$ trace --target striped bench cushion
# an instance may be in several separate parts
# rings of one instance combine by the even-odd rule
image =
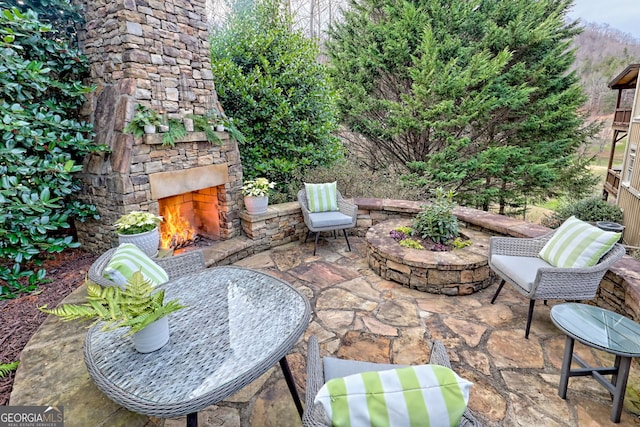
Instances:
[[[467,406],[470,388],[472,383],[461,378],[449,368],[432,364],[413,366],[375,372],[366,372],[329,380],[319,391],[314,400],[314,404],[321,404],[334,427],[387,426],[457,426]]]

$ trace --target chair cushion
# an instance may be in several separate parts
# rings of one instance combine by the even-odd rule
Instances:
[[[500,255],[492,255],[491,260],[492,268],[496,269],[508,277],[517,285],[527,292],[530,292],[535,281],[538,269],[543,268],[551,268],[552,266],[542,259],[534,257],[527,257]]]
[[[572,216],[563,223],[540,251],[539,256],[553,266],[564,268],[582,268],[596,265],[602,256],[608,252],[620,238],[622,234],[602,230]]]
[[[338,210],[337,199],[337,184],[335,181],[331,183],[325,183],[315,184],[305,183],[305,190],[310,212],[319,212],[336,211]]]
[[[133,244],[129,243],[123,243],[117,248],[103,272],[103,277],[114,282],[124,288],[129,278],[137,271],[141,271],[146,280],[150,281],[156,286],[168,281],[169,277],[165,270],[148,257],[143,251]]]
[[[378,363],[345,359],[336,358],[327,356],[322,358],[323,364],[324,379],[327,381],[334,378],[343,377],[363,372],[372,371],[381,371],[405,367],[407,365],[399,365]]]
[[[351,224],[353,220],[353,218],[340,212],[334,211],[336,212],[327,212],[313,213],[309,215],[309,217],[311,224],[314,228],[327,227],[334,227]]]
[[[375,372],[370,371],[329,380],[319,391],[313,403],[321,405],[334,427],[347,426],[355,427],[364,426],[397,426],[420,425],[441,426],[457,426],[466,408],[472,383],[459,377],[449,368],[438,365],[420,365]]]

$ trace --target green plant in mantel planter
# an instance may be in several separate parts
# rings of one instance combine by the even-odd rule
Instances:
[[[155,133],[155,128],[162,123],[161,116],[154,110],[142,104],[137,104],[135,113],[132,119],[124,129],[124,133],[130,133],[137,137],[141,137],[146,133]]]

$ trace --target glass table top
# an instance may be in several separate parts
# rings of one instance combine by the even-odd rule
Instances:
[[[554,324],[570,336],[585,344],[622,356],[635,357],[640,356],[640,324],[633,321],[617,313],[594,306],[576,303],[565,303],[554,306],[551,310],[551,318]]]
[[[264,273],[239,267],[213,267],[196,274],[184,276],[161,286],[166,290],[165,301],[177,299],[188,308],[169,314],[170,342],[158,351],[144,354],[137,352],[130,337],[123,337],[124,329],[107,332],[100,331],[100,323],[90,330],[85,341],[85,360],[90,374],[97,386],[113,400],[136,412],[162,417],[177,416],[198,411],[193,406],[205,407],[225,398],[260,376],[286,355],[306,329],[310,318],[310,306],[307,298],[285,282]]]

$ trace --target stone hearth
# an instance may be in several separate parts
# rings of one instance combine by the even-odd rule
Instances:
[[[368,262],[371,269],[383,278],[400,283],[410,288],[430,293],[450,295],[467,295],[488,287],[493,281],[493,274],[488,265],[489,236],[482,232],[466,228],[461,231],[473,242],[469,247],[443,252],[436,252],[402,247],[388,233],[398,227],[411,225],[411,219],[394,219],[382,222],[370,228],[366,235]]]

